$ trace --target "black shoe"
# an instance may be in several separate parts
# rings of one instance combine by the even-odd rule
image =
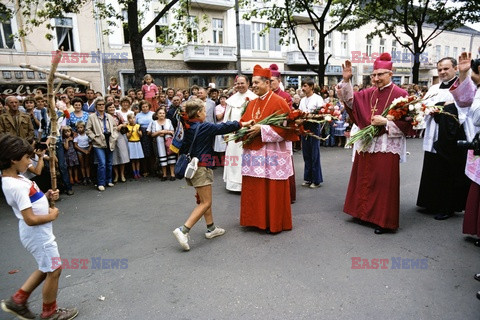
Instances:
[[[174,176],[170,177],[169,181],[170,180],[171,181],[175,181],[176,179]]]
[[[480,281],[480,273],[478,273],[474,275],[474,279],[478,281]]]
[[[67,190],[66,194],[70,196],[74,194],[74,192],[71,188],[70,190]]]
[[[427,208],[418,208],[416,211],[420,213],[426,214],[430,214],[433,213],[432,210],[431,210]]]
[[[445,213],[440,213],[442,214],[438,214],[434,216],[434,219],[437,220],[445,220],[451,217],[452,215],[453,214]]]
[[[379,228],[375,228],[374,233],[378,235],[385,233],[385,230],[383,228],[377,227]]]
[[[480,247],[480,240],[476,240],[474,243],[475,246]]]
[[[270,234],[271,232],[269,228],[265,228],[267,229],[265,230],[266,234]]]
[[[476,298],[480,300],[480,291],[478,293],[477,291],[476,297],[478,297]]]

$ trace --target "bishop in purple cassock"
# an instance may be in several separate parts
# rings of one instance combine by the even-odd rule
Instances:
[[[344,206],[344,212],[356,218],[376,225],[375,234],[381,234],[385,232],[398,229],[399,225],[399,202],[400,176],[399,165],[400,161],[405,159],[406,151],[406,140],[405,135],[412,126],[408,121],[391,121],[380,115],[390,105],[395,98],[407,96],[407,92],[394,84],[391,80],[393,74],[391,56],[386,52],[375,60],[371,79],[373,87],[355,93],[350,82],[352,75],[350,60],[345,62],[343,73],[343,80],[337,87],[338,96],[344,103],[351,118],[356,126],[361,129],[371,124],[381,128],[380,132],[368,146],[363,146],[363,141],[358,141],[354,147],[355,152],[353,165]]]

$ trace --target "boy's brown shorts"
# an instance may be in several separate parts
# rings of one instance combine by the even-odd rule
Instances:
[[[196,187],[200,187],[210,185],[214,184],[213,183],[213,170],[205,167],[198,167],[197,171],[192,179],[186,179],[187,184],[196,188]]]

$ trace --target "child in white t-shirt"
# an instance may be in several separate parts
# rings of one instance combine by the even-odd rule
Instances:
[[[23,319],[35,319],[35,315],[28,309],[27,300],[35,288],[45,281],[42,293],[43,297],[43,311],[40,319],[73,319],[78,313],[78,309],[58,309],[56,303],[59,279],[61,272],[61,261],[51,224],[58,216],[58,208],[50,207],[48,200],[58,200],[59,191],[50,190],[44,194],[35,183],[19,174],[25,172],[31,163],[32,147],[26,140],[8,134],[0,135],[0,169],[2,173],[2,188],[7,202],[12,208],[19,221],[19,229],[20,239],[23,245],[34,257],[38,264],[38,269],[33,272],[22,286],[11,298],[1,301],[1,307],[4,311],[14,314]]]
[[[76,125],[77,131],[77,136],[73,139],[75,149],[77,152],[78,158],[80,163],[80,167],[83,179],[83,184],[86,185],[92,183],[91,178],[90,180],[91,175],[90,166],[90,157],[92,149],[92,144],[89,138],[86,134],[85,129],[86,124],[82,121],[78,121]]]

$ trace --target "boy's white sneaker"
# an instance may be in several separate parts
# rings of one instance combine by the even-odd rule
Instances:
[[[180,228],[176,228],[173,232],[174,235],[179,243],[183,248],[183,249],[187,251],[191,249],[190,248],[188,242],[188,234],[184,234]]]
[[[218,227],[216,227],[213,231],[205,233],[205,237],[208,239],[211,239],[215,237],[223,235],[226,231],[222,228]]]

